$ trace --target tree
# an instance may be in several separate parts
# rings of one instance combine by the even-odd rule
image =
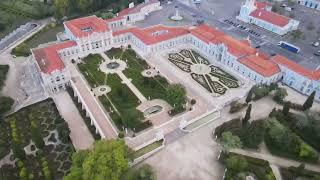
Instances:
[[[313,91],[306,100],[303,105],[303,109],[306,110],[310,109],[312,107],[314,100],[314,96],[315,98],[316,91]]]
[[[31,137],[33,141],[34,141],[36,146],[40,149],[42,149],[45,145],[45,144],[41,135],[38,125],[31,119],[30,118],[31,122]]]
[[[70,135],[70,130],[68,124],[64,121],[60,122],[62,123],[57,124],[57,130],[59,135],[59,139],[60,138],[62,142],[67,143],[69,139]]]
[[[288,101],[284,103],[282,112],[283,112],[284,115],[288,115],[288,114],[290,110],[291,103],[292,102]]]
[[[128,148],[123,140],[100,140],[102,141],[97,141],[94,145],[92,149],[84,151],[80,150],[80,151],[74,153],[72,159],[73,162],[70,173],[63,178],[66,180],[72,180],[77,179],[75,180],[86,179],[100,179],[117,180],[128,170],[129,166],[128,162],[131,158],[130,156],[131,152],[129,148]]]
[[[65,16],[66,16],[67,12],[68,12],[68,8],[70,4],[70,1],[68,0],[54,0],[54,5],[55,13],[56,17],[61,18]]]
[[[248,162],[247,161],[244,157],[240,156],[232,156],[228,157],[225,161],[226,167],[231,170],[234,170],[238,172],[244,171],[248,166]]]
[[[91,11],[92,10],[93,0],[78,0],[77,5],[77,6],[82,13],[86,13]]]
[[[279,103],[282,103],[285,97],[288,95],[286,89],[282,88],[278,88],[275,93],[273,97],[274,100]]]
[[[248,108],[247,108],[245,116],[242,121],[243,124],[246,125],[251,117],[250,113],[251,115],[252,104],[249,104]]]
[[[169,85],[166,92],[166,98],[168,102],[171,106],[177,107],[181,107],[185,102],[186,98],[186,91],[184,87],[180,84],[172,84],[174,85]]]
[[[14,104],[14,100],[12,98],[8,97],[3,97],[5,96],[1,97],[0,95],[0,116],[5,113],[11,110],[12,105]]]
[[[248,93],[247,97],[246,98],[246,103],[247,103],[251,102],[253,93],[253,89],[251,89]]]
[[[220,141],[223,147],[223,149],[228,150],[234,148],[240,148],[242,147],[242,143],[239,137],[234,135],[229,131],[227,131],[222,133],[221,139]]]
[[[129,171],[126,175],[124,179],[127,180],[156,180],[156,177],[154,172],[152,168],[149,164],[144,164],[144,165],[139,168],[139,169],[131,171]]]

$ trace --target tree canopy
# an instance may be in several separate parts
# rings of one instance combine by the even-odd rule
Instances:
[[[174,85],[170,85],[167,90],[167,95],[166,93],[167,99],[169,104],[175,107],[180,106],[181,106],[185,103],[186,97],[186,91],[184,87],[180,84],[172,84]]]
[[[130,149],[128,148],[123,140],[102,140],[96,142],[91,150],[84,150],[74,153],[72,160],[73,162],[70,173],[63,178],[66,180],[70,180],[93,179],[100,179],[119,180],[123,174],[127,171],[129,167],[128,163],[130,159]]]

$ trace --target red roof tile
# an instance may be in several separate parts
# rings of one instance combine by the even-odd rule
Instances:
[[[243,64],[256,72],[264,76],[265,77],[269,77],[280,72],[280,70],[277,64],[267,59],[264,59],[263,56],[257,55],[249,55],[251,56],[247,56],[240,59],[239,62]]]
[[[284,66],[289,69],[303,76],[307,77],[311,79],[316,80],[320,79],[320,72],[319,70],[315,71],[310,70],[290,60],[285,57],[280,55],[277,55],[273,57],[272,56],[271,60],[280,65]]]
[[[287,17],[273,12],[262,9],[257,9],[250,13],[250,16],[254,17],[278,26],[283,27],[289,23],[290,20],[291,19]]]
[[[147,45],[155,44],[160,42],[184,35],[189,33],[189,32],[186,28],[180,27],[169,27],[160,25],[156,25],[145,29],[133,28],[113,32],[114,37],[115,36],[126,33],[131,33],[146,44]]]
[[[61,70],[65,68],[64,64],[59,56],[57,51],[66,48],[71,47],[76,45],[76,42],[74,41],[68,41],[57,44],[51,45],[47,47],[43,48],[35,49],[32,50],[35,58],[42,72],[48,74],[56,70]]]
[[[258,9],[263,9],[268,6],[273,6],[271,4],[266,2],[261,2],[257,1],[256,0],[255,5]]]
[[[192,34],[201,40],[207,43],[211,42],[214,43],[219,43],[218,37],[223,36],[224,34],[223,32],[206,24],[204,24],[199,26],[191,28],[190,29],[191,34]]]
[[[86,17],[75,19],[65,22],[65,24],[75,37],[82,37],[87,36],[93,33],[94,32],[104,32],[109,31],[109,29],[106,22],[102,19],[95,16],[90,16]],[[92,29],[86,31],[83,29],[87,29],[90,28]]]

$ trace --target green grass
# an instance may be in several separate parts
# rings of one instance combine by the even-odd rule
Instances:
[[[148,69],[148,64],[142,59],[137,57],[136,53],[131,49],[129,49],[123,52],[120,48],[114,48],[105,53],[107,54],[109,58],[116,57],[116,58],[120,58],[123,60],[127,60],[127,63],[128,67],[124,72],[124,73],[127,77],[132,79],[132,82],[139,90],[145,97],[152,99],[162,99],[166,100],[166,89],[169,84],[165,78],[158,75],[158,76],[151,78],[144,77],[141,73],[143,70]]]
[[[157,141],[139,150],[134,152],[133,154],[133,158],[135,159],[142,156],[143,155],[149,152],[150,152],[155,149],[161,146],[162,146],[163,140],[159,140],[161,141]]]
[[[111,104],[113,104],[119,113],[119,116],[113,113],[109,114],[118,128],[122,129],[123,125],[133,129],[137,127],[141,124],[141,120],[144,119],[143,114],[135,108],[139,105],[139,100],[133,93],[126,85],[121,83],[121,80],[119,76],[115,74],[111,74],[106,76],[106,74],[98,70],[99,65],[102,61],[102,57],[99,55],[90,55],[84,59],[84,63],[78,64],[79,69],[89,83],[91,87],[96,87],[102,85],[107,85],[111,87],[111,92],[107,93],[108,98],[104,96],[98,98],[106,110],[110,111]]]

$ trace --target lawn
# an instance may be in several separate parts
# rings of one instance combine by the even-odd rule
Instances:
[[[220,161],[226,165],[228,169],[227,170],[225,174],[225,180],[229,180],[242,179],[241,177],[244,177],[250,175],[260,180],[276,180],[272,170],[270,167],[268,162],[263,160],[253,158],[233,153],[230,153],[226,154],[222,153],[220,157]],[[232,162],[234,163],[227,163],[227,161]],[[233,158],[233,161],[229,160]]]
[[[91,87],[96,87],[102,85],[107,85],[111,87],[111,92],[108,93],[107,96],[98,97],[107,112],[111,111],[110,110],[111,107],[115,112],[113,113],[109,113],[114,122],[120,130],[124,126],[134,129],[139,128],[143,123],[140,121],[144,118],[142,113],[135,108],[139,105],[139,100],[126,85],[121,83],[121,80],[119,76],[115,74],[111,74],[107,76],[106,74],[98,70],[99,65],[102,61],[102,56],[95,54],[97,55],[90,55],[83,59],[83,63],[78,64],[79,69],[84,76]]]
[[[159,140],[161,141],[157,141],[139,150],[134,152],[133,154],[133,158],[135,159],[142,156],[143,155],[152,151],[161,146],[162,146],[163,142],[163,140]]]
[[[150,97],[150,99],[162,99],[166,100],[166,89],[169,84],[165,78],[159,75],[155,76],[156,77],[150,78],[144,77],[141,73],[141,72],[149,67],[145,60],[138,58],[136,54],[132,49],[127,49],[129,50],[124,51],[120,59],[127,60],[127,63],[128,67],[124,72],[124,73],[127,77],[132,79],[132,82],[146,98]],[[110,54],[109,57],[111,56]]]
[[[71,156],[74,151],[73,146],[69,138],[69,130],[65,122],[60,115],[52,99],[48,99],[24,108],[4,119],[6,120],[0,122],[0,158],[2,158],[9,153],[10,149],[14,149],[17,145],[22,148],[31,145],[31,151],[35,153],[36,157],[27,153],[25,158],[20,158],[17,162],[15,167],[8,165],[2,166],[0,170],[1,174],[0,179],[18,179],[21,169],[26,168],[28,176],[33,176],[33,179],[44,179],[43,173],[48,171],[52,179],[61,179],[69,170],[71,166]],[[34,144],[30,144],[31,138],[34,142],[33,132],[31,126],[31,122],[35,123],[41,139],[48,137],[48,144],[39,149]],[[49,166],[49,170],[45,170],[45,166]],[[57,137],[53,136],[57,131]]]

